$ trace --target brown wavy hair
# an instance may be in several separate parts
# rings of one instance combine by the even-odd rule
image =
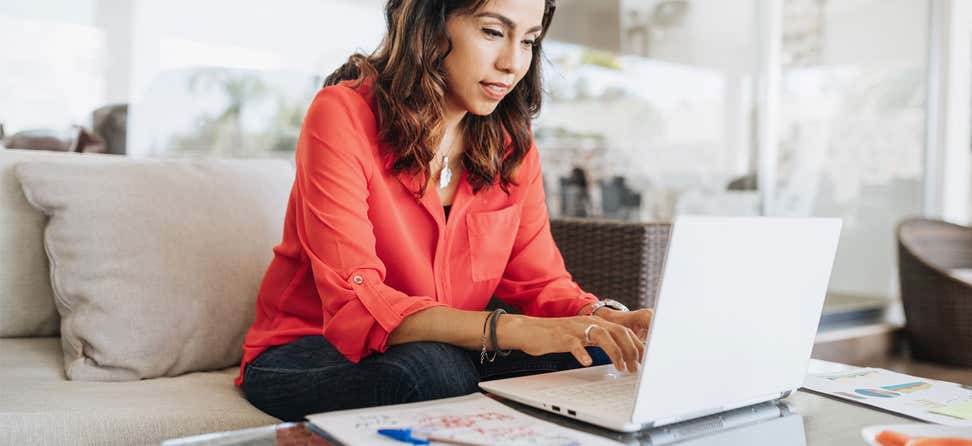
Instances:
[[[385,7],[387,33],[379,46],[371,55],[355,54],[343,65],[326,78],[324,87],[348,80],[356,80],[358,85],[367,80],[373,80],[371,87],[377,108],[378,135],[388,148],[392,173],[407,172],[414,175],[421,174],[427,185],[431,175],[429,166],[442,135],[442,119],[446,90],[446,84],[443,63],[452,48],[445,21],[454,14],[474,13],[486,4],[489,0],[389,0]],[[532,49],[532,59],[527,73],[491,114],[482,117],[468,112],[460,122],[467,146],[461,161],[475,192],[491,186],[497,181],[504,192],[508,193],[516,170],[530,148],[532,120],[540,110],[542,95],[541,58],[541,43],[555,12],[555,0],[545,0],[541,33]]]

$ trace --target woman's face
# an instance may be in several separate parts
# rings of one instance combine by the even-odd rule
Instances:
[[[446,80],[446,112],[467,112],[479,115],[488,115],[525,75],[530,67],[533,51],[533,42],[540,36],[545,0],[490,0],[480,9],[470,14],[455,14],[447,20],[446,27],[451,38],[452,50],[444,61]]]

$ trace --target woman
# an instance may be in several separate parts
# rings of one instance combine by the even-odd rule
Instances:
[[[580,367],[610,360],[620,371],[637,369],[652,311],[608,308],[573,282],[551,237],[538,155],[530,133],[530,119],[541,107],[540,42],[555,12],[552,0],[390,0],[386,7],[388,34],[372,56],[356,55],[329,77],[309,108],[296,151],[297,172],[287,211],[283,239],[261,285],[254,324],[247,335],[238,383],[254,406],[283,420],[297,420],[310,413],[434,399],[476,392],[479,380]],[[493,295],[522,310],[523,315],[484,310]]]

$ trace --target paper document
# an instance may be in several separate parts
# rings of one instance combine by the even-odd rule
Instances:
[[[960,419],[968,420],[972,420],[972,401],[969,402],[931,410],[931,412],[945,415]]]
[[[532,446],[605,445],[615,446],[622,444],[609,439],[560,426],[519,412],[480,393],[475,393],[466,396],[414,403],[324,413],[306,416],[308,420],[331,435],[337,440],[349,445],[381,445],[400,446],[404,444],[377,434],[378,429],[393,428],[410,428],[419,435],[443,437],[475,444],[527,445]]]
[[[972,419],[963,418],[972,402],[972,391],[954,383],[921,378],[877,368],[861,368],[854,370],[829,373],[809,374],[805,380],[804,387],[810,390],[899,413],[930,422],[954,426],[972,426]]]

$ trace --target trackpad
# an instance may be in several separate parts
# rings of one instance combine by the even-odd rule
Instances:
[[[507,381],[511,384],[524,384],[530,391],[544,390],[550,388],[590,383],[591,382],[601,382],[628,376],[625,373],[619,372],[610,365],[605,365],[578,369],[534,375],[499,381]]]

